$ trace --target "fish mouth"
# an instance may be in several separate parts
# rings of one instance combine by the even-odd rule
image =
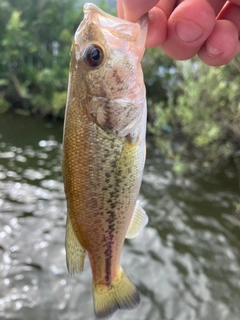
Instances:
[[[84,14],[84,20],[96,24],[102,29],[112,33],[115,37],[126,40],[132,42],[140,41],[145,43],[146,36],[147,32],[147,15],[144,15],[140,20],[135,23],[117,17],[105,12],[95,5],[91,3],[86,3],[83,8]]]
[[[83,9],[84,13],[87,13],[87,11],[94,11],[100,15],[105,17],[105,18],[118,23],[122,22],[127,23],[133,24],[132,23],[132,22],[127,21],[117,17],[113,16],[112,15],[105,12],[95,5],[96,4],[90,3],[85,3]]]

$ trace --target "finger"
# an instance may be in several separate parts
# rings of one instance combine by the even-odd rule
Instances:
[[[157,4],[159,0],[136,0],[130,0],[132,1],[126,0],[118,0],[117,4],[117,8],[119,17],[125,19],[129,21],[135,22],[140,19],[140,18]]]
[[[218,14],[226,3],[226,0],[208,0],[209,4],[210,4],[214,11],[216,16],[218,15]]]
[[[237,5],[232,3],[227,3],[227,4],[222,10],[216,19],[223,20],[221,19],[228,20],[234,23],[238,30],[239,36],[240,34],[240,6]]]
[[[231,22],[227,20],[217,20],[213,31],[202,48],[201,49],[198,54],[199,58],[205,63],[211,66],[218,66],[223,65],[229,63],[236,54],[237,54],[239,41],[238,38],[238,31],[235,25]]]
[[[240,0],[229,0],[229,2],[234,3],[238,5],[240,5]]]
[[[122,0],[118,0],[117,3],[117,11],[118,17],[123,19],[124,18],[124,14],[123,9]]]
[[[171,14],[176,4],[176,0],[160,0],[156,6],[162,10],[165,14],[168,19]]]
[[[226,3],[228,1],[224,0],[207,0],[209,4],[210,4],[214,11],[216,16],[217,16],[217,15]],[[184,1],[186,0],[178,0],[177,2],[177,6],[178,5]],[[238,1],[240,0],[236,0]]]
[[[165,41],[167,34],[167,19],[165,14],[160,8],[156,7],[155,7],[149,11],[148,16],[148,33],[145,47],[155,47],[161,45]]]
[[[163,50],[170,56],[175,59],[181,60],[188,59],[194,56],[199,50],[208,37],[211,33],[214,27],[215,21],[215,14],[212,8],[208,2],[204,0],[185,0],[177,6],[170,17],[168,21],[168,33],[166,41],[162,45]]]

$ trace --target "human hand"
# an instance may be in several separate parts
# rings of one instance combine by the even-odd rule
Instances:
[[[235,55],[240,52],[240,0],[175,0],[118,0],[117,6],[119,16],[127,20],[135,22],[148,11],[149,17],[149,26],[146,47],[150,47],[161,46],[167,55],[175,59],[182,60],[190,59],[197,54],[204,63],[213,66],[218,66],[229,63]]]

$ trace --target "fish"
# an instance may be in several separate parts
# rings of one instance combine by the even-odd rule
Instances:
[[[92,273],[92,287],[95,315],[97,319],[109,319],[117,309],[134,309],[140,304],[140,295],[138,290],[120,266],[120,258],[125,238],[131,239],[137,235],[148,222],[148,217],[139,203],[138,199],[145,162],[146,146],[146,120],[147,114],[146,95],[141,62],[144,53],[148,21],[147,16],[143,16],[138,22],[134,23],[126,21],[106,13],[93,4],[88,3],[84,5],[84,17],[76,31],[72,44],[64,127],[62,165],[63,178],[67,204],[67,216],[65,246],[68,271],[72,275],[78,276],[83,272],[86,253],[89,257]]]

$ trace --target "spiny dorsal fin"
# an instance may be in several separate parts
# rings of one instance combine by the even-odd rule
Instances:
[[[84,259],[86,254],[86,250],[84,248],[80,243],[77,238],[73,229],[71,221],[69,217],[67,217],[66,237],[65,241],[66,253],[67,264],[68,270],[71,275],[80,275],[83,270],[84,266]]]
[[[137,201],[133,215],[133,216],[128,229],[127,231],[126,238],[131,239],[137,236],[139,233],[148,222],[148,217],[145,212],[145,211],[140,205],[138,201]]]

